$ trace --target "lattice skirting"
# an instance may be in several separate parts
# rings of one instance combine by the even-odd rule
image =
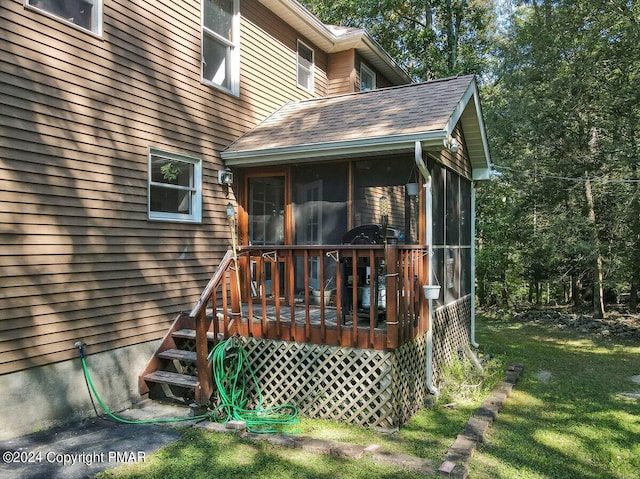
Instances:
[[[470,344],[471,316],[471,296],[469,295],[455,302],[442,307],[436,310],[433,315],[433,338],[434,384],[437,384],[441,378],[440,372],[443,366],[450,363],[454,357],[458,357],[460,350]]]
[[[423,337],[392,352],[307,344],[250,338],[245,339],[245,348],[261,389],[265,406],[293,402],[304,416],[342,421],[357,425],[390,429],[397,427],[406,422],[423,404],[427,394],[425,377],[426,371],[425,363],[426,341]]]
[[[426,334],[392,352],[309,344],[253,338],[243,338],[245,349],[262,393],[265,406],[287,403],[294,403],[304,416],[342,421],[361,426],[393,429],[407,422],[413,414],[423,407],[428,394],[426,379]],[[437,367],[451,359],[463,345],[469,343],[470,309],[470,299],[468,297],[438,310],[434,316],[434,379],[438,378]]]

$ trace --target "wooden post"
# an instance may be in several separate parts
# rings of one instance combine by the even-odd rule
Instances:
[[[397,247],[394,245],[390,245],[385,249],[386,279],[386,311],[387,333],[387,349],[392,350],[398,346],[398,318],[397,295],[398,281],[397,258]]]
[[[239,331],[241,326],[240,323],[242,319],[241,310],[242,307],[240,303],[241,299],[239,288],[239,272],[235,267],[230,269],[230,279],[231,301],[232,318],[231,327],[231,331],[229,331],[229,335]],[[234,265],[237,266],[237,261]]]
[[[206,308],[201,308],[196,318],[196,366],[198,382],[195,392],[195,400],[198,405],[208,405],[211,396],[213,392],[213,385],[212,372],[207,359],[208,353],[208,345],[207,334],[209,326],[206,314]]]

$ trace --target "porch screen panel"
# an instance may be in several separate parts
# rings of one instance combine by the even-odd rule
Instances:
[[[439,306],[448,304],[470,294],[472,274],[471,267],[471,187],[470,181],[430,159],[428,165],[432,178],[432,215],[434,260],[436,277],[441,286],[441,295],[436,304]]]
[[[387,197],[389,206],[388,225],[398,231],[400,235],[400,242],[404,242],[404,238],[410,238],[414,244],[418,236],[417,230],[419,209],[417,199],[408,198],[406,194],[406,185],[410,179],[415,182],[416,174],[413,157],[405,157],[363,160],[354,162],[354,194],[353,227],[368,224],[381,224],[380,198]]]
[[[343,236],[347,231],[348,167],[347,163],[324,165],[306,165],[293,168],[292,175],[292,201],[295,233],[294,240],[296,244],[340,244]]]
[[[333,245],[340,244],[343,236],[347,232],[348,198],[348,166],[345,162],[326,165],[303,165],[292,168],[292,208],[294,219],[294,243],[301,245]],[[318,291],[325,288],[326,300],[335,288],[336,262],[324,254],[311,252],[308,259],[308,278],[303,277],[304,267],[303,258],[299,257],[295,263],[295,286],[297,295],[306,287]],[[322,284],[320,274],[321,261],[324,267],[324,276]]]
[[[444,219],[445,215],[444,198],[444,179],[445,171],[441,166],[430,159],[428,165],[431,174],[432,196],[432,237],[433,245],[444,246]]]

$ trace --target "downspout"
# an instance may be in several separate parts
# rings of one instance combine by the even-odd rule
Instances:
[[[433,239],[432,238],[432,183],[431,176],[422,157],[422,145],[420,141],[415,141],[415,163],[425,180],[424,186],[425,190],[426,230],[425,234],[426,238],[426,244],[429,254],[428,284],[433,284],[433,269],[431,264]],[[432,318],[433,300],[428,298],[428,327],[426,335],[426,383],[429,393],[436,395],[439,394],[439,390],[433,383],[433,323]]]
[[[473,181],[471,184],[471,236],[470,240],[471,248],[471,279],[470,283],[471,307],[470,343],[474,348],[478,348],[479,344],[476,342],[475,333],[476,307],[475,282],[476,278],[475,251],[476,219],[476,189]]]

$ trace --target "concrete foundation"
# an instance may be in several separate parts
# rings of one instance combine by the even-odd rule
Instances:
[[[79,355],[76,359],[0,376],[0,402],[3,406],[0,410],[0,440],[5,440],[32,433],[95,415],[83,374]],[[93,355],[90,346],[86,349],[86,360],[95,387],[105,404],[113,411],[122,411],[141,399],[138,393],[138,374],[142,371],[157,348],[159,342],[154,341]],[[101,412],[96,401],[96,407]]]

